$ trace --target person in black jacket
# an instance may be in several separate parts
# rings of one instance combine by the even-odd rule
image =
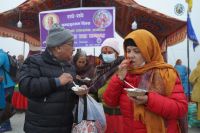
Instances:
[[[71,133],[73,122],[73,112],[74,107],[78,100],[78,95],[83,95],[87,93],[87,86],[82,85],[82,90],[75,92],[70,89],[74,86],[72,82],[74,81],[76,73],[74,67],[69,63],[71,59],[74,50],[73,46],[74,38],[71,32],[57,24],[54,24],[50,30],[46,40],[47,48],[43,53],[30,56],[25,61],[20,70],[20,74],[19,83],[20,92],[28,98],[28,108],[26,112],[25,118],[24,131],[27,133]]]

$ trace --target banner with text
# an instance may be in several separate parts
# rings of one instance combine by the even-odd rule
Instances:
[[[92,7],[90,8],[76,8],[60,10],[55,10],[40,12],[39,15],[40,37],[41,45],[42,49],[45,49],[46,45],[46,38],[48,34],[48,31],[54,23],[58,23],[67,29],[70,29],[74,36],[75,41],[74,42],[74,47],[92,47],[101,46],[101,44],[105,39],[110,37],[114,37],[115,27],[115,8],[113,7]]]

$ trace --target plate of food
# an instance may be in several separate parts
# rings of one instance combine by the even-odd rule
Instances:
[[[85,89],[85,88],[77,86],[73,86],[72,89],[74,91],[86,90]]]
[[[83,79],[81,80],[85,82],[90,82],[92,80],[90,78],[86,77]]]
[[[71,88],[74,92],[75,91],[85,90],[85,88],[81,87],[78,85],[73,81],[74,86]]]
[[[139,96],[143,96],[147,94],[147,90],[142,89],[138,88],[125,88],[125,89],[127,92],[129,96],[134,97]]]

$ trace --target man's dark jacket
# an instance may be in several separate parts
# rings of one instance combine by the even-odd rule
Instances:
[[[24,131],[27,133],[70,133],[73,122],[73,116],[72,111],[76,102],[77,102],[78,98],[72,90],[71,91],[72,84],[68,84],[64,86],[57,87],[56,85],[55,78],[60,76],[63,72],[70,73],[75,78],[75,71],[74,67],[70,64],[66,62],[61,62],[57,61],[55,57],[53,57],[47,49],[44,53],[28,57],[20,70],[19,87],[22,94],[28,98],[28,108],[26,112],[25,118]]]

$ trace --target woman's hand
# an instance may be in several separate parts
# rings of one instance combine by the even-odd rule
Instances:
[[[124,79],[127,73],[128,68],[130,64],[130,60],[126,59],[122,61],[118,68],[118,73],[117,71],[118,76],[121,80],[125,80]]]
[[[146,95],[142,96],[138,96],[134,97],[129,96],[129,97],[133,102],[134,100],[134,104],[135,103],[138,105],[143,105],[147,104],[148,100],[148,96]]]
[[[77,75],[76,74],[76,79],[81,80],[82,80],[81,76]]]
[[[86,85],[81,85],[77,91],[74,91],[76,95],[83,96],[83,95],[87,94],[89,89],[88,88]]]

